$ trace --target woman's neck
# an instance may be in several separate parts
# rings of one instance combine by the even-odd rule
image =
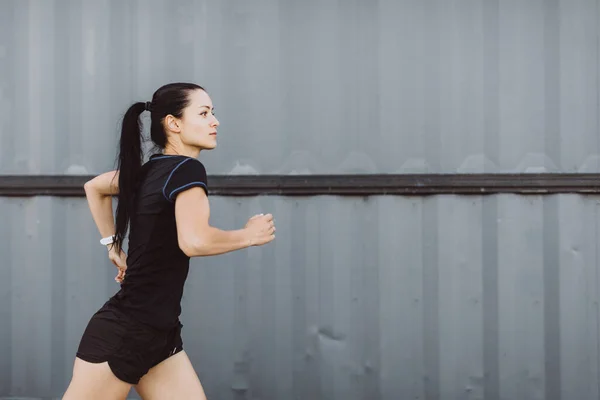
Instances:
[[[180,145],[173,145],[168,143],[165,147],[163,151],[163,155],[181,155],[193,158],[198,158],[200,151],[200,149],[193,147],[186,146]]]

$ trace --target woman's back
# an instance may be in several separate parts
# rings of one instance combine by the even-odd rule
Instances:
[[[121,286],[121,290],[110,299],[111,303],[137,320],[158,329],[167,330],[178,324],[181,310],[180,305],[184,285],[189,269],[189,259],[179,247],[174,208],[174,199],[180,191],[194,186],[207,187],[205,168],[197,159],[184,156],[152,156],[148,162],[143,166],[139,177],[135,203],[135,213],[131,218],[127,261],[128,265],[126,277]]]

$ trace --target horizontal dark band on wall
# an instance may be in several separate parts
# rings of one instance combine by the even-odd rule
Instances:
[[[600,174],[564,174],[545,173],[541,174],[385,174],[333,175],[209,175],[209,194],[225,196],[245,196],[268,195],[293,196],[330,195],[353,196],[378,195],[425,195],[448,194],[478,195],[502,193],[537,194],[572,193],[591,194],[600,193]],[[84,196],[83,184],[93,176],[53,175],[0,175],[0,196],[64,196],[77,197]]]

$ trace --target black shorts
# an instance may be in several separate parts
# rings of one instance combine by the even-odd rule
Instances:
[[[93,363],[107,362],[115,376],[121,380],[131,384],[137,384],[141,378],[151,368],[183,349],[181,334],[182,325],[180,324],[169,331],[159,331],[134,320],[107,302],[103,307],[92,316],[82,336],[76,356],[85,361]]]

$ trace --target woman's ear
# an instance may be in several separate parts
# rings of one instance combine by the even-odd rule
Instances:
[[[178,119],[173,116],[173,115],[170,114],[165,117],[165,128],[172,132],[179,133],[181,132],[181,129],[180,124]]]

